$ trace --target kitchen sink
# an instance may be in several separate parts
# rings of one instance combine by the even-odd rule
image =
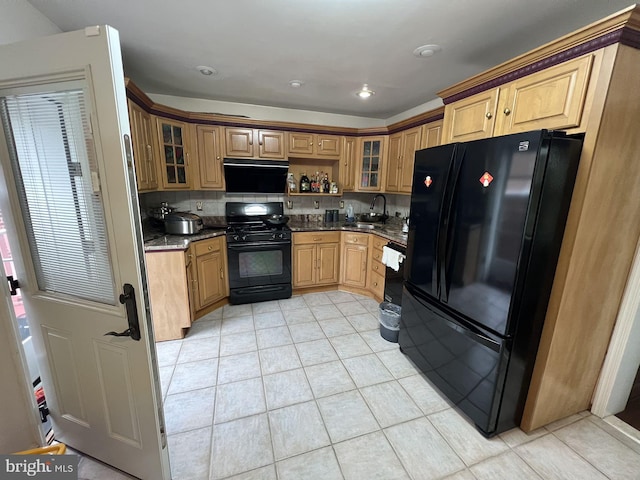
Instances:
[[[374,229],[378,228],[379,229],[383,228],[383,225],[376,225],[371,223],[357,222],[355,223],[348,223],[344,224],[344,226],[349,227],[365,229]]]

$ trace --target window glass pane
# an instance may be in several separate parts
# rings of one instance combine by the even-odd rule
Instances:
[[[173,126],[173,130],[174,144],[177,145],[182,145],[182,131],[180,127]]]
[[[97,165],[88,120],[83,89],[75,89],[43,94],[13,95],[0,99],[3,126],[8,142],[24,222],[39,289],[46,292],[63,294],[84,299],[115,305],[115,291],[109,255],[101,192],[91,179],[97,180]]]
[[[185,168],[183,167],[176,167],[177,171],[177,183],[184,184],[186,184],[186,175]]]
[[[168,144],[172,144],[171,126],[166,124],[162,124],[163,139],[163,143]]]
[[[174,163],[173,156],[173,147],[169,146],[166,146],[164,147],[165,151],[165,162],[168,164],[172,164]]]
[[[364,187],[368,187],[369,185],[369,174],[367,173],[363,173],[362,177],[362,181],[361,186]]]
[[[369,156],[371,153],[371,142],[367,141],[368,142],[364,142],[364,146],[363,155],[365,156]]]
[[[373,150],[372,155],[377,156],[379,155],[380,147],[380,141],[377,141],[373,142]]]
[[[378,176],[376,173],[372,173],[370,177],[370,185],[368,185],[374,187],[378,186]]]
[[[166,168],[167,174],[167,179],[168,183],[176,183],[175,167],[171,166],[167,166]]]
[[[176,163],[179,164],[184,164],[184,156],[182,147],[177,147],[175,148],[176,158]]]

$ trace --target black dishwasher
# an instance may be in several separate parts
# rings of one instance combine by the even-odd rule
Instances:
[[[404,271],[404,261],[400,264],[398,272],[386,265],[385,278],[384,301],[392,303],[401,306],[402,300],[403,281]],[[406,248],[395,243],[389,242],[386,247],[397,251],[403,255],[406,255]]]

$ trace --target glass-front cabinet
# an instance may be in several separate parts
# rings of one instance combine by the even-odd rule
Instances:
[[[379,191],[381,188],[383,155],[385,143],[385,137],[362,137],[360,140],[360,158],[359,181],[358,190],[363,191]]]
[[[186,123],[169,120],[160,117],[156,117],[158,135],[161,161],[160,170],[162,174],[162,185],[164,189],[189,189],[192,183],[189,167],[190,148],[191,144],[190,139],[190,129]]]

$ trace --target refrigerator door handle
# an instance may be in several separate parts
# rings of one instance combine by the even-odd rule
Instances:
[[[415,287],[408,283],[405,283],[407,290],[416,301],[425,308],[437,314],[438,316],[448,327],[461,333],[484,346],[496,352],[501,353],[502,343],[495,340],[487,336],[479,329],[469,323],[458,320],[448,316],[446,317],[440,314],[426,301]]]
[[[443,210],[443,215],[440,223],[441,227],[441,231],[445,232],[442,242],[438,244],[438,283],[439,297],[442,302],[447,303],[449,290],[448,287],[447,273],[448,259],[451,254],[452,246],[452,234],[455,223],[455,218],[451,215],[455,211],[455,194],[459,180],[462,163],[466,153],[466,149],[464,145],[458,145],[456,149],[452,168],[453,172],[447,185],[447,203]]]

